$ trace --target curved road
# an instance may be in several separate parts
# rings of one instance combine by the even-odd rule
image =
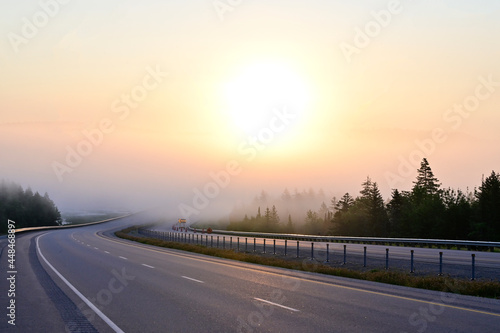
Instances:
[[[162,249],[114,238],[112,232],[130,225],[149,222],[147,216],[135,215],[108,223],[79,228],[19,234],[16,239],[16,266],[15,297],[7,297],[7,290],[11,287],[8,276],[6,239],[0,240],[1,256],[0,306],[3,310],[0,331],[16,330],[23,332],[240,332],[478,332],[497,332],[500,325],[500,301],[435,292],[266,267],[167,249]],[[7,307],[11,299],[15,300],[15,327],[8,323]]]

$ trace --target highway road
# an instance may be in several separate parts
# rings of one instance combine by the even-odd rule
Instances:
[[[115,238],[112,232],[130,225],[150,222],[146,216],[135,215],[108,223],[79,228],[19,234],[16,239],[15,328],[7,322],[8,289],[5,239],[0,240],[2,251],[0,265],[1,279],[0,307],[3,311],[0,331],[41,332],[275,332],[497,332],[500,325],[500,300],[484,299],[387,285],[237,262],[168,249],[157,248]]]

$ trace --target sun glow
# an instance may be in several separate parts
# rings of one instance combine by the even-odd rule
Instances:
[[[303,116],[308,105],[310,97],[309,91],[304,79],[298,75],[296,71],[282,63],[261,62],[246,67],[234,76],[224,87],[224,99],[229,123],[238,130],[247,133],[254,133],[265,127],[272,117],[275,109],[285,107],[295,114],[297,120]]]

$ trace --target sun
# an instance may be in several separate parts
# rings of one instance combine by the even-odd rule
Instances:
[[[298,120],[303,116],[309,102],[309,91],[305,80],[290,66],[284,63],[272,62],[260,62],[245,66],[239,71],[223,86],[224,101],[226,105],[226,116],[229,122],[236,129],[245,133],[254,133],[267,126],[275,109],[285,107],[292,111]]]

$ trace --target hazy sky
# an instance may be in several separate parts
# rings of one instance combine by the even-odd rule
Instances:
[[[109,1],[3,0],[0,7],[0,176],[49,194],[62,209],[104,207],[138,209],[161,202],[176,209],[180,203],[202,212],[206,204],[215,207],[251,197],[264,189],[278,194],[285,188],[322,188],[327,195],[358,194],[361,182],[369,175],[379,186],[387,199],[391,188],[410,189],[422,156],[426,157],[443,186],[463,189],[480,185],[481,175],[500,170],[500,2],[494,0],[402,1],[262,0]],[[205,192],[210,203],[196,202],[196,191]]]

